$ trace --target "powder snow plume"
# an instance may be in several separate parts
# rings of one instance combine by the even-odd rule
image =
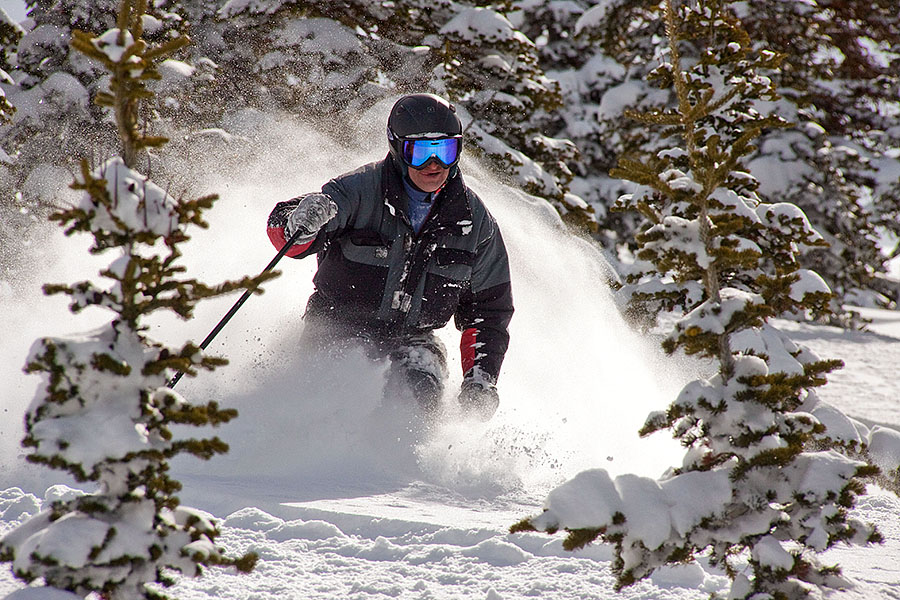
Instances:
[[[214,400],[239,410],[240,418],[214,432],[231,445],[231,453],[203,464],[193,459],[175,461],[175,475],[204,482],[205,494],[185,486],[183,501],[216,512],[240,507],[229,503],[229,481],[253,478],[261,496],[255,505],[313,498],[317,488],[377,493],[420,480],[446,487],[471,497],[526,494],[534,498],[582,469],[601,466],[615,474],[630,472],[654,476],[681,459],[678,444],[662,437],[638,439],[637,431],[650,411],[665,408],[687,378],[661,359],[657,341],[642,338],[624,325],[606,286],[607,268],[598,249],[563,232],[550,207],[505,186],[475,162],[464,158],[462,167],[466,182],[482,197],[498,221],[510,254],[516,312],[511,327],[512,342],[500,378],[501,409],[488,424],[457,420],[451,405],[461,377],[458,352],[459,334],[451,325],[440,332],[450,358],[447,417],[436,424],[427,424],[407,405],[381,396],[385,365],[370,362],[361,351],[351,351],[339,360],[301,355],[298,340],[316,261],[285,259],[277,266],[283,276],[265,285],[265,294],[250,298],[208,349],[229,359],[229,366],[179,382],[178,391],[195,402]],[[366,141],[363,147],[348,148],[292,119],[247,111],[225,119],[228,132],[203,132],[218,140],[221,152],[173,165],[166,175],[193,195],[216,193],[221,198],[206,216],[211,228],[194,230],[183,259],[189,275],[210,283],[259,272],[275,254],[265,234],[266,217],[275,203],[321,187],[330,178],[386,155],[383,126],[390,104],[381,103],[367,113],[349,137]],[[37,378],[7,371],[20,370],[31,341],[39,335],[63,335],[78,332],[63,303],[41,300],[32,315],[14,315],[3,303],[2,324],[18,323],[16,332],[28,342],[3,343],[4,380],[13,381],[4,398],[3,455],[21,439],[20,415],[33,394]],[[150,322],[150,336],[168,344],[202,340],[237,298],[232,297],[201,303],[191,321],[161,314]],[[56,263],[35,278],[35,298],[39,284],[92,278],[112,257],[87,258],[83,241],[53,234]],[[17,463],[4,466],[2,485],[24,485]],[[97,324],[109,316],[97,313],[81,321]],[[167,186],[163,175],[155,175],[156,184]],[[235,496],[235,503],[251,501]]]

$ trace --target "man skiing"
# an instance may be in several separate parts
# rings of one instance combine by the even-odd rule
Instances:
[[[486,421],[494,414],[499,402],[496,383],[509,340],[508,327],[513,311],[508,259],[500,230],[478,196],[465,185],[457,164],[462,150],[462,128],[454,107],[442,98],[427,93],[400,97],[390,112],[386,129],[390,150],[387,157],[327,182],[319,193],[310,193],[276,205],[268,219],[268,236],[279,251],[293,237],[293,245],[285,255],[296,258],[317,254],[319,267],[314,278],[315,290],[308,300],[303,338],[322,348],[345,342],[361,342],[372,355],[390,360],[388,383],[408,389],[426,412],[437,409],[447,374],[445,348],[433,332],[447,324],[451,316],[462,333],[460,347],[464,376],[458,399],[464,412]]]

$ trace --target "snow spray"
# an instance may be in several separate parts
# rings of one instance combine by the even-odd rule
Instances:
[[[219,482],[223,491],[230,481],[256,479],[258,492],[279,501],[314,498],[318,490],[375,493],[412,481],[426,481],[474,496],[522,492],[536,496],[584,468],[601,467],[613,472],[658,475],[681,458],[676,442],[656,436],[641,440],[636,433],[651,410],[664,410],[687,378],[662,357],[657,341],[643,339],[623,323],[606,284],[607,266],[596,247],[565,233],[550,206],[507,187],[465,155],[461,166],[465,179],[497,218],[510,255],[516,311],[511,327],[511,344],[499,381],[501,408],[489,423],[459,422],[452,407],[461,376],[457,351],[459,335],[451,325],[439,332],[448,349],[452,376],[447,388],[447,420],[426,424],[411,407],[381,398],[386,365],[370,362],[361,351],[351,351],[339,361],[301,355],[298,342],[305,303],[312,290],[315,259],[284,260],[277,266],[283,276],[264,285],[265,293],[249,300],[207,351],[228,358],[230,365],[180,381],[178,392],[197,404],[210,399],[239,410],[240,418],[214,432],[231,445],[231,452],[207,463],[181,458],[172,467],[185,484],[186,501],[202,507],[203,496],[192,497],[190,481]],[[221,198],[206,215],[210,228],[193,230],[182,260],[189,275],[209,284],[258,272],[275,253],[265,234],[266,218],[275,203],[319,188],[330,178],[386,155],[383,125],[391,102],[378,104],[357,124],[353,137],[365,145],[351,150],[291,118],[246,110],[226,117],[218,151],[169,165],[170,171],[153,177],[192,182],[184,194],[218,194]],[[79,331],[63,302],[44,302],[38,312],[26,308],[38,293],[27,299],[3,299],[0,325],[13,324],[19,342],[3,341],[1,358],[6,387],[0,436],[4,460],[1,485],[22,485],[24,470],[14,457],[21,434],[21,415],[33,395],[37,379],[20,373],[28,347],[38,335],[65,335]],[[185,322],[170,314],[150,319],[150,337],[172,345],[202,339],[235,299],[228,297],[199,303],[193,318]],[[86,241],[60,235],[54,241],[56,262],[35,275],[37,284],[95,278],[99,267],[112,260],[103,256],[86,261]],[[97,325],[109,315],[94,314]],[[61,477],[45,469],[44,477]]]

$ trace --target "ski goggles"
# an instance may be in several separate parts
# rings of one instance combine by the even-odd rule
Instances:
[[[411,167],[418,170],[423,168],[433,157],[445,168],[450,168],[458,161],[461,150],[461,136],[433,139],[409,139],[401,141],[401,152],[404,162]]]

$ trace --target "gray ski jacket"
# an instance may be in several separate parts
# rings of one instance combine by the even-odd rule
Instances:
[[[497,224],[476,194],[466,187],[458,168],[453,169],[444,187],[436,194],[435,205],[419,233],[415,234],[407,215],[408,200],[400,174],[389,156],[384,160],[372,163],[327,182],[322,189],[338,206],[337,214],[311,243],[292,247],[286,255],[297,258],[317,253],[318,269],[314,279],[315,290],[308,303],[306,318],[334,319],[364,335],[400,338],[425,333],[445,326],[453,316],[457,328],[462,332],[460,347],[464,374],[472,374],[474,368],[496,380],[509,343],[508,327],[513,311],[508,256]],[[303,196],[276,205],[268,219],[268,236],[279,251],[286,243],[284,228],[290,213]]]

